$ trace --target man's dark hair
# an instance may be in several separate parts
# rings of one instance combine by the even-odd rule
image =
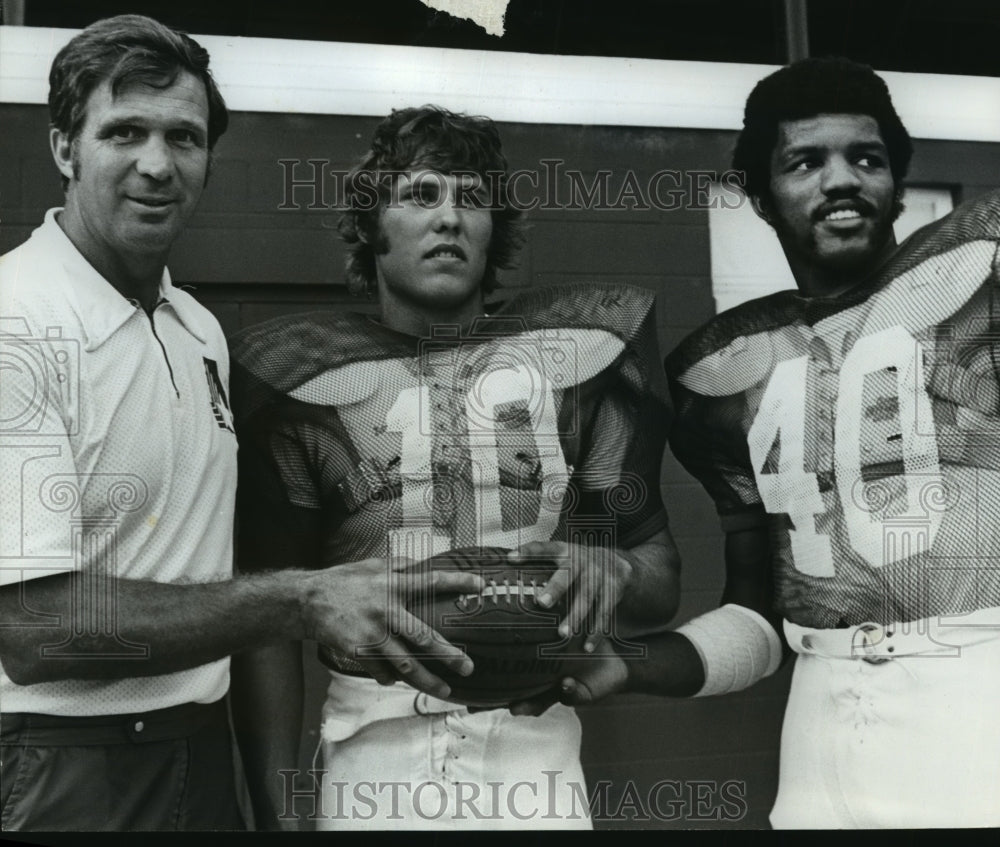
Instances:
[[[508,166],[496,126],[490,118],[451,112],[433,105],[395,110],[376,127],[370,149],[348,175],[345,184],[345,209],[338,228],[347,246],[346,273],[351,292],[373,294],[376,286],[376,256],[388,249],[379,227],[380,210],[391,199],[393,175],[423,169],[446,174],[477,174],[489,188],[492,231],[482,289],[488,293],[496,285],[496,270],[509,268],[523,240],[521,212],[508,204],[506,187]]]
[[[829,58],[810,58],[789,65],[767,76],[754,87],[746,102],[743,128],[733,152],[733,168],[745,173],[747,194],[765,202],[769,197],[771,157],[778,139],[778,130],[780,122],[799,120],[822,114],[863,114],[875,119],[888,152],[890,170],[899,196],[912,154],[912,142],[893,106],[886,83],[868,66],[842,57]]]
[[[124,86],[139,83],[161,89],[170,87],[182,71],[190,72],[204,83],[208,102],[208,146],[210,151],[228,126],[228,110],[209,69],[209,53],[186,34],[174,30],[148,17],[130,14],[100,20],[84,29],[59,51],[54,60],[49,75],[49,105],[51,125],[66,134],[70,142],[76,138],[85,121],[87,103],[93,91],[107,80],[113,96]]]

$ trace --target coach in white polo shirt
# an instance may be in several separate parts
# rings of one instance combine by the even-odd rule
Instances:
[[[121,16],[96,23],[79,34],[56,56],[50,77],[51,149],[66,189],[65,208],[52,210],[27,242],[0,259],[0,756],[0,826],[4,830],[241,829],[224,697],[229,685],[229,654],[273,640],[307,637],[347,651],[382,639],[395,612],[371,580],[389,578],[386,562],[232,579],[232,538],[237,446],[227,399],[228,358],[225,340],[215,319],[188,294],[171,286],[166,254],[197,205],[208,175],[211,151],[228,124],[227,109],[208,70],[208,53],[190,38],[141,16]],[[397,676],[424,688],[440,684],[395,639],[386,640],[383,655],[366,660],[381,679]],[[477,590],[475,578],[417,577],[416,587]],[[438,643],[430,651],[453,668],[468,670],[469,662],[457,648]],[[413,640],[430,636],[405,620]]]

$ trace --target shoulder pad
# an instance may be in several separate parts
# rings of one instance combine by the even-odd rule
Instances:
[[[872,334],[893,325],[902,325],[913,334],[943,322],[958,311],[990,277],[996,275],[997,243],[991,240],[976,240],[964,243],[945,252],[932,255],[893,279],[870,298],[872,307],[862,329],[862,334]]]
[[[315,405],[341,407],[360,402],[374,395],[380,388],[386,365],[384,361],[375,362],[366,360],[351,363],[338,368],[334,368],[321,373],[289,392],[289,396],[297,400]]]
[[[524,330],[598,328],[628,340],[636,337],[653,307],[655,296],[652,291],[623,284],[582,282],[576,284],[537,288],[514,295],[494,316],[498,318],[516,317],[524,321]]]
[[[237,333],[230,340],[231,357],[234,364],[242,368],[257,381],[280,393],[287,394],[321,374],[361,360],[372,360],[399,355],[399,351],[390,351],[374,340],[366,318],[358,314],[331,312],[312,312],[281,317],[252,326]]]
[[[878,276],[881,281],[877,287],[881,287],[895,278],[906,273],[931,258],[942,255],[969,244],[986,241],[996,244],[1000,236],[1000,190],[965,203],[949,214],[924,226],[912,234],[902,243]]]
[[[684,338],[667,357],[664,364],[668,376],[688,385],[686,374],[693,372],[692,378],[704,386],[708,393],[721,395],[731,393],[725,386],[739,384],[735,391],[742,390],[759,381],[762,369],[769,372],[773,364],[772,333],[800,319],[803,306],[795,291],[783,291],[743,303],[719,314]],[[742,369],[744,373],[734,373],[731,377],[723,376],[726,368]]]
[[[740,393],[765,380],[773,369],[775,360],[773,341],[770,332],[763,332],[748,336],[736,336],[728,344],[693,363],[686,370],[674,376],[683,386],[707,396],[726,396]]]
[[[564,328],[547,330],[531,330],[514,335],[493,339],[486,343],[463,348],[463,356],[468,356],[461,366],[466,373],[482,373],[521,366],[527,367],[541,374],[557,388],[568,388],[585,382],[612,365],[625,350],[625,342],[616,335],[605,330]]]

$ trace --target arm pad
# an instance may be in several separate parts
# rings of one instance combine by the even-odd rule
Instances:
[[[781,662],[782,650],[780,638],[768,621],[757,612],[738,604],[728,604],[691,620],[675,630],[692,642],[701,658],[705,669],[705,683],[694,696],[706,696],[730,693],[744,689],[775,672]]]

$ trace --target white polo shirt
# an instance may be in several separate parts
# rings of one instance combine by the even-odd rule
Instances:
[[[66,571],[85,571],[81,589],[74,594],[71,643],[60,644],[56,629],[47,652],[87,656],[87,640],[113,620],[114,600],[107,577],[173,582],[210,582],[230,579],[237,448],[228,402],[229,362],[226,341],[216,319],[187,293],[173,287],[164,270],[159,303],[151,316],[112,287],[73,246],[56,221],[57,210],[51,210],[26,243],[0,258],[0,584],[5,585]],[[0,671],[1,711],[75,715],[129,713],[219,699],[228,689],[228,658],[178,673],[108,681],[76,680],[18,686]],[[111,652],[141,667],[149,648],[123,641]]]

